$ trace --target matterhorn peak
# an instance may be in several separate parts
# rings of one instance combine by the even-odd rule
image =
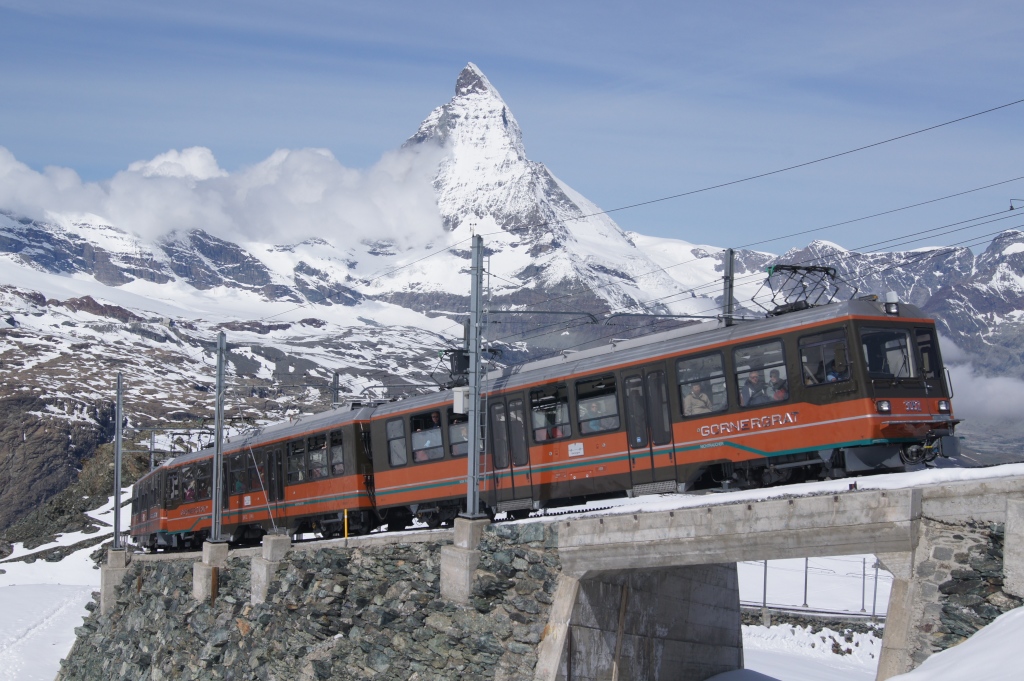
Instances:
[[[490,82],[480,69],[470,61],[460,73],[457,79],[455,92],[456,96],[462,96],[474,93],[483,93],[490,92],[497,95],[497,91],[493,87]]]

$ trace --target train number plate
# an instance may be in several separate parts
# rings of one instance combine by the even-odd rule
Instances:
[[[923,411],[921,402],[917,400],[905,400],[904,404],[906,411],[919,412]]]
[[[584,455],[584,447],[583,443],[573,443],[568,445],[568,457],[578,457]]]

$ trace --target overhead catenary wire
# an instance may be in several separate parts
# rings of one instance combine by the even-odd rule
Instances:
[[[973,222],[973,224],[944,232],[940,232],[940,234],[946,234],[971,228],[985,224],[1008,218],[1016,217],[1016,215],[1005,215],[1004,217],[979,223],[976,221],[982,218],[1009,212],[1007,211],[1002,211],[998,213],[994,213],[962,221],[951,223],[931,229],[912,233],[904,236],[914,236],[938,231],[946,228],[952,225],[961,225],[966,222]],[[496,342],[505,341],[515,338],[521,341],[557,332],[577,326],[580,324],[573,324],[574,320],[566,320],[561,323],[554,323],[540,326],[533,331],[542,331],[551,327],[555,330],[544,333],[537,333],[523,337],[519,334],[513,334],[492,339]],[[649,309],[650,304],[659,303],[664,303],[667,299],[678,295],[682,295],[710,287],[717,287],[720,282],[714,281],[694,287],[682,293],[676,292],[648,301],[644,301],[641,305]],[[764,273],[758,272],[753,274],[745,275],[739,278],[738,282],[744,282],[762,278]],[[718,308],[718,306],[704,310],[693,313],[696,315],[715,312]],[[902,263],[915,262],[921,258],[910,257],[894,265],[897,266]],[[817,261],[819,258],[815,257],[802,261],[790,264],[805,264]],[[1004,229],[984,235],[985,238],[1007,231]],[[862,278],[869,276],[878,268],[873,268],[868,270]],[[645,321],[637,325],[625,325],[630,329],[648,322]],[[975,236],[967,241],[974,241],[982,237]],[[937,248],[942,252],[946,247],[942,246]],[[925,255],[933,254],[935,251],[928,251]],[[528,314],[528,310],[523,312]]]
[[[912,204],[822,226],[745,244],[734,247],[735,251],[780,240],[824,231],[874,218],[892,214],[922,206],[939,202],[1017,181],[1024,180],[1024,175],[997,182]],[[724,247],[710,252],[707,256],[691,258],[671,265],[660,266],[654,269],[634,275],[634,279],[662,272],[667,274],[667,270],[694,263],[725,251]],[[577,293],[570,293],[557,296],[553,296],[528,306],[532,308],[577,297],[583,294]],[[614,282],[590,288],[594,291],[615,286]],[[696,289],[688,289],[684,291],[679,291],[677,295],[685,295]],[[702,288],[708,285],[704,284],[697,288]]]

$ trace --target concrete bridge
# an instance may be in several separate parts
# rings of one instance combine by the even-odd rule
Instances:
[[[520,627],[503,648],[493,645],[493,678],[544,681],[659,679],[698,681],[744,665],[736,561],[874,553],[894,575],[877,679],[882,680],[913,669],[933,653],[968,635],[949,619],[959,611],[975,629],[1004,611],[1020,606],[1024,590],[1024,475],[1009,477],[978,471],[963,474],[977,479],[900,489],[854,490],[749,502],[730,494],[683,501],[687,508],[542,519],[490,526],[486,521],[458,520],[455,530],[325,541],[291,547],[286,537],[266,537],[263,548],[228,552],[209,547],[192,569],[194,599],[214,603],[218,570],[248,559],[251,602],[262,604],[276,579],[290,583],[281,568],[290,560],[303,564],[310,553],[368,552],[406,540],[436,545],[436,555],[423,548],[419,554],[425,565],[417,583],[423,584],[435,573],[437,603],[446,603],[447,612],[427,617],[426,626],[445,627],[446,643],[434,652],[464,645],[470,639],[453,635],[462,611],[478,630],[490,627]],[[126,591],[121,579],[130,568],[122,554],[104,569],[102,612],[145,596],[143,572],[136,569],[135,587]],[[134,563],[183,559],[179,556],[135,556]],[[471,650],[458,659],[474,659]],[[350,590],[356,578],[347,576]]]
[[[941,646],[944,587],[959,571],[970,571],[969,548],[989,544],[986,531],[993,524],[1005,527],[1002,569],[1003,591],[1011,598],[1024,597],[1024,477],[1004,477],[890,490],[853,490],[817,496],[721,504],[656,512],[579,518],[560,522],[557,534],[562,573],[548,625],[549,635],[541,643],[535,677],[538,681],[608,679],[684,679],[697,681],[743,664],[736,562],[872,553],[895,575],[877,676],[880,681],[913,669]],[[450,584],[460,578],[451,559]]]

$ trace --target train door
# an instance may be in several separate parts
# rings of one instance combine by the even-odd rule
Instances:
[[[530,466],[524,401],[521,397],[506,401],[502,399],[491,401],[489,409],[489,426],[491,433],[491,449],[497,502],[499,503],[532,498],[532,478]]]
[[[284,500],[284,459],[283,452],[280,448],[276,448],[267,452],[267,493],[268,501],[272,503],[276,502],[280,502]]]
[[[676,479],[668,386],[666,373],[661,366],[642,370],[626,375],[623,381],[625,395],[624,399],[631,474],[633,486]]]

